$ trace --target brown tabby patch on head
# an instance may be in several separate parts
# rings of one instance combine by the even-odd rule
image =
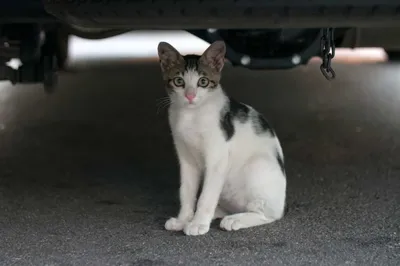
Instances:
[[[197,55],[188,55],[182,56],[174,47],[167,43],[161,42],[158,47],[158,51],[163,78],[168,89],[172,89],[172,79],[180,75],[184,76],[184,72],[193,71],[199,72],[199,76],[207,77],[210,81],[210,85],[209,88],[215,88],[219,84],[221,77],[221,71],[223,67],[225,58],[225,43],[218,41],[208,47],[208,49],[201,56]]]

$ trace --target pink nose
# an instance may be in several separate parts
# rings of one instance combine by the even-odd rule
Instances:
[[[189,101],[190,102],[192,102],[196,95],[193,93],[186,93],[185,96]]]

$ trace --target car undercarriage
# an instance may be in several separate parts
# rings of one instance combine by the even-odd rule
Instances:
[[[177,29],[184,30],[208,42],[223,40],[227,46],[227,58],[232,65],[253,69],[287,69],[308,63],[311,58],[316,56],[322,58],[321,72],[329,81],[336,76],[331,61],[334,57],[336,47],[381,47],[386,50],[390,60],[398,60],[400,51],[400,4],[394,0],[376,1],[339,1],[325,0],[303,1],[284,1],[262,0],[245,1],[221,0],[217,1],[203,0],[180,1],[176,0],[97,1],[81,0],[72,1],[50,0],[39,2],[28,0],[19,0],[0,4],[0,80],[10,80],[13,84],[22,83],[43,83],[46,92],[52,93],[57,86],[57,72],[63,69],[68,57],[68,40],[70,35],[91,39],[101,39],[140,29],[163,29],[168,30]],[[18,69],[6,63],[13,59],[21,61]]]

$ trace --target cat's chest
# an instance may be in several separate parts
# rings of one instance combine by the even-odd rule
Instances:
[[[182,114],[177,114],[173,120],[174,125],[171,125],[175,128],[175,132],[179,138],[180,138],[190,146],[194,146],[198,148],[202,147],[205,139],[207,138],[214,126],[214,122],[212,117],[207,116],[188,113],[180,113]]]

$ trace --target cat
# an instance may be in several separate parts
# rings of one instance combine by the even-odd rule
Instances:
[[[166,221],[165,230],[182,231],[187,235],[203,235],[209,231],[212,220],[221,218],[220,227],[228,231],[241,229],[271,223],[283,217],[286,197],[286,178],[282,148],[274,130],[270,126],[265,118],[253,108],[228,97],[220,85],[221,74],[225,60],[226,47],[224,41],[216,41],[209,46],[202,55],[182,55],[171,45],[165,42],[159,42],[158,51],[162,75],[170,102],[168,113],[171,131],[180,167],[180,210],[177,216]],[[202,183],[202,192],[197,200],[197,193]]]

